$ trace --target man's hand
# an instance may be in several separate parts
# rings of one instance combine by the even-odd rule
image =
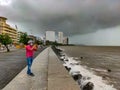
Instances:
[[[37,48],[37,44],[33,45],[32,49],[33,47],[33,50],[37,50],[38,46]]]

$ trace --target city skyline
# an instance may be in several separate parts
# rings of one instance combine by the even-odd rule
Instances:
[[[77,44],[96,45],[120,45],[120,42],[115,39],[120,39],[120,35],[118,35],[120,27],[120,16],[119,7],[120,1],[118,0],[113,1],[111,0],[76,0],[72,1],[64,0],[60,1],[54,0],[41,0],[37,1],[29,0],[19,0],[21,1],[15,0],[5,0],[0,0],[0,12],[1,10],[0,16],[4,16],[8,18],[8,23],[13,26],[17,25],[20,30],[30,33],[32,29],[32,34],[39,36],[44,36],[45,31],[48,30],[52,30],[64,32],[64,34],[70,38],[70,43]],[[107,37],[107,39],[102,39],[102,37]],[[110,33],[114,32],[113,33],[113,34]]]
[[[15,44],[19,43],[21,35],[25,34],[26,33],[27,35],[27,32],[23,32],[19,30],[18,29],[16,24],[15,27],[16,28],[11,27],[7,22],[8,19],[5,17],[1,17],[0,15],[0,34],[6,34],[10,36],[14,44]],[[42,40],[38,38],[40,38],[40,36],[38,37],[34,35],[31,33],[32,34],[28,34],[28,36],[29,38],[35,40],[33,41],[38,40]]]
[[[69,38],[66,36],[64,36],[64,33],[59,31],[57,32],[50,30],[49,30],[45,32],[45,36],[43,38],[44,42],[47,41],[58,42],[56,43],[63,44],[68,44],[69,42]]]

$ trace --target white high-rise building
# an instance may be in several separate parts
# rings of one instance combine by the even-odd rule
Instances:
[[[69,42],[69,38],[68,37],[64,37],[63,44],[67,44],[68,46]]]
[[[55,42],[55,31],[46,31],[46,35],[45,33],[46,42],[47,40],[50,41]]]
[[[64,44],[63,43],[63,38],[64,40],[63,33],[64,32],[58,32],[58,43]]]

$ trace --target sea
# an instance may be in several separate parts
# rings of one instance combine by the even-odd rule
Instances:
[[[59,47],[62,48],[65,54],[70,57],[76,58],[76,60],[80,61],[80,65],[87,70],[92,73],[96,76],[100,77],[105,84],[114,88],[117,90],[120,90],[120,47],[118,46],[63,46]],[[105,89],[104,88],[104,86],[103,89],[99,89],[99,88],[95,90],[97,90],[115,90],[111,88]],[[100,80],[96,80],[97,81],[93,83],[95,84],[98,81]],[[89,72],[85,71],[87,72],[83,72],[87,74]],[[91,76],[91,78],[95,78],[93,77]]]

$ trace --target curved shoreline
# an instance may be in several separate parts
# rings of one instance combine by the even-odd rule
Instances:
[[[94,90],[118,90],[114,88],[113,87],[112,85],[108,85],[107,81],[103,80],[101,76],[94,75],[96,74],[90,71],[86,69],[88,68],[84,68],[83,66],[79,65],[76,69],[81,72],[83,76],[91,77],[93,79],[89,80],[95,84]],[[64,56],[68,58],[71,58],[67,56],[66,53],[64,53],[65,55]],[[63,58],[63,57],[62,56],[62,58]],[[77,57],[76,56],[76,58],[77,58]],[[74,59],[73,58],[73,60],[74,60]],[[96,82],[97,81],[99,82]],[[97,84],[97,85],[96,86],[96,84]],[[101,88],[102,87],[104,88]]]

